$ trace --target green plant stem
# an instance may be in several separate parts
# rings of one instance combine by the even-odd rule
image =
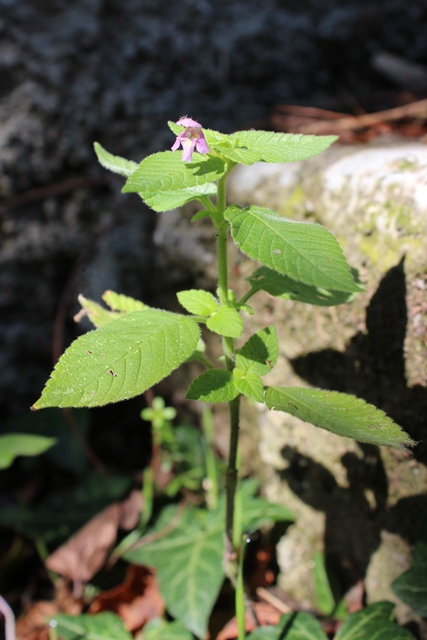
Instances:
[[[218,488],[217,468],[214,451],[213,450],[213,424],[212,413],[210,407],[204,405],[202,415],[202,425],[204,437],[205,460],[207,477],[206,500],[209,509],[214,510],[217,506],[219,493]]]
[[[230,425],[229,455],[226,476],[226,526],[225,530],[226,542],[226,563],[228,575],[234,584],[237,574],[237,568],[235,563],[237,556],[234,535],[234,521],[235,505],[238,476],[237,460],[239,433],[240,409],[240,395],[229,403]]]
[[[228,466],[226,474],[226,490],[225,565],[227,574],[234,586],[237,582],[238,572],[237,560],[238,556],[234,538],[234,514],[238,475],[237,462],[239,431],[240,405],[240,395],[229,403],[230,427],[230,440]],[[220,305],[230,305],[228,285],[228,266],[227,243],[229,226],[223,215],[226,208],[226,187],[227,175],[232,168],[231,164],[224,176],[218,181],[217,190],[217,213],[212,218],[217,232],[217,250],[219,295]],[[235,351],[233,338],[223,337],[222,341],[227,370],[232,371],[235,365]]]

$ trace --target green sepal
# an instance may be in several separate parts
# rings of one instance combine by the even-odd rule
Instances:
[[[94,149],[97,156],[98,160],[103,167],[112,172],[123,176],[127,178],[138,168],[138,164],[136,162],[125,159],[119,156],[113,155],[107,151],[96,141],[94,144]]]
[[[269,387],[266,392],[265,401],[268,408],[288,413],[302,420],[341,436],[352,438],[361,442],[378,445],[389,446],[404,450],[415,444],[409,436],[381,410],[357,397],[339,392],[297,387]]]

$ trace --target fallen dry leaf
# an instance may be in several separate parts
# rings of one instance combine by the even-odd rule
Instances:
[[[270,625],[277,625],[282,614],[278,609],[269,603],[261,602],[253,603],[253,616],[250,612],[246,611],[246,622],[245,626],[246,632],[250,632],[259,627]],[[217,636],[216,640],[232,640],[238,637],[238,632],[236,618],[232,618],[225,626]]]
[[[141,501],[140,492],[134,490],[127,499],[120,503],[114,503],[93,518],[66,542],[47,558],[45,564],[46,568],[59,574],[73,581],[75,594],[79,594],[83,585],[91,579],[103,565],[109,551],[115,543],[118,528],[133,529],[138,519],[141,507]]]
[[[16,625],[16,640],[49,640],[49,630],[47,620],[60,612],[70,615],[79,615],[82,611],[82,603],[71,595],[69,590],[64,581],[60,580],[57,583],[56,596],[54,601],[40,601],[30,606],[23,616],[18,619]]]
[[[160,594],[158,584],[155,578],[153,571],[145,567],[130,565],[124,582],[116,587],[99,595],[94,601],[89,609],[90,613],[98,613],[102,611],[112,611],[116,613],[123,619],[127,631],[134,631],[140,628],[150,620],[163,615],[165,607],[164,602]]]

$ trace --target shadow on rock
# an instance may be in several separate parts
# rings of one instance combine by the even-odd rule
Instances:
[[[406,301],[406,287],[403,258],[398,265],[390,269],[383,278],[367,309],[366,321],[367,333],[358,332],[350,341],[344,353],[331,349],[311,353],[291,360],[291,364],[297,374],[314,386],[353,394],[382,409],[416,441],[421,441],[413,450],[413,456],[427,465],[427,389],[419,385],[408,387],[405,372],[405,359],[404,346],[408,317]]]

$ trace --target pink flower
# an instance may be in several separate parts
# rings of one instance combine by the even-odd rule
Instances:
[[[182,158],[184,162],[191,162],[194,150],[202,154],[209,153],[209,148],[202,130],[202,126],[197,122],[192,119],[187,117],[183,117],[175,123],[187,128],[178,135],[174,144],[171,148],[172,151],[176,151],[181,144],[183,149]]]

